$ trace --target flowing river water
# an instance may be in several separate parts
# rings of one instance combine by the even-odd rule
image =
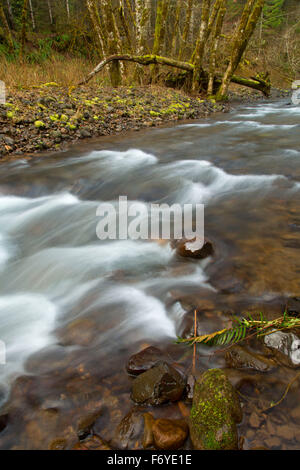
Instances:
[[[141,132],[93,142],[64,153],[31,160],[22,159],[0,165],[0,339],[6,343],[6,364],[0,366],[2,412],[0,419],[0,448],[29,449],[47,449],[54,439],[65,439],[67,449],[76,443],[76,428],[78,420],[101,408],[101,415],[94,430],[109,442],[119,421],[131,409],[130,392],[131,380],[125,372],[126,359],[145,345],[158,345],[186,368],[191,361],[191,350],[174,343],[175,337],[191,326],[191,313],[195,307],[199,310],[199,327],[202,334],[227,326],[230,313],[240,314],[257,309],[272,314],[279,312],[286,298],[300,294],[300,108],[282,101],[244,106],[208,120]],[[100,241],[96,235],[96,211],[100,202],[116,202],[121,195],[145,203],[205,203],[205,235],[215,244],[216,256],[203,261],[179,259],[168,243],[134,240]],[[300,447],[300,426],[299,383],[293,386],[284,402],[271,412],[260,412],[261,400],[265,403],[278,400],[297,371],[279,366],[276,371],[265,374],[231,370],[229,374],[235,384],[239,382],[244,401],[244,417],[239,433],[245,437],[244,448],[260,447],[292,449]],[[225,367],[224,356],[199,347],[198,368]],[[157,416],[181,417],[180,408],[175,403],[153,411]]]

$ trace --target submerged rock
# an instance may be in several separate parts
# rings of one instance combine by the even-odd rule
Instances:
[[[218,369],[211,369],[204,373],[198,380],[195,385],[193,403],[190,418],[190,434],[194,449],[200,450],[233,450],[238,448],[238,440],[237,425],[242,419],[242,412],[237,393],[222,370]]]
[[[137,377],[133,382],[131,398],[135,402],[140,404],[157,405],[170,401],[171,402],[178,401],[181,397],[185,388],[186,383],[185,380],[178,371],[162,360],[155,366]]]
[[[300,338],[291,332],[275,331],[269,334],[264,337],[264,343],[267,348],[270,348],[274,355],[274,358],[281,364],[291,367],[295,368],[300,366]]]
[[[182,239],[172,244],[176,248],[176,252],[179,256],[183,257],[187,257],[197,259],[204,259],[214,254],[214,250],[213,245],[209,240],[205,240],[202,248],[194,250],[193,243],[196,240],[190,240]]]
[[[262,372],[265,372],[271,369],[273,363],[269,360],[265,358],[261,355],[252,353],[245,348],[241,346],[236,345],[231,348],[225,355],[226,364],[230,367],[240,369],[250,369]]]
[[[126,366],[126,371],[127,369],[128,374],[136,376],[147,371],[160,361],[167,361],[168,359],[162,352],[161,350],[155,347],[150,346],[135,354],[131,356]]]
[[[144,421],[143,413],[141,409],[137,408],[135,409],[133,408],[121,421],[117,427],[112,440],[112,446],[117,449],[123,450],[127,450],[142,449],[142,443],[141,438],[143,437]]]
[[[79,442],[74,446],[72,450],[112,450],[112,449],[101,437],[97,435],[92,435],[94,436],[90,437],[84,441]]]
[[[152,428],[155,447],[160,450],[176,450],[182,447],[188,435],[188,427],[187,423],[183,420],[158,419],[154,423]]]

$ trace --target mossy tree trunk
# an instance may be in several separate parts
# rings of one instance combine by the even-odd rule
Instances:
[[[20,51],[20,57],[23,58],[24,56],[25,45],[27,38],[27,28],[28,12],[29,0],[24,0],[23,3],[22,13],[21,20],[21,36],[20,40],[21,44]]]
[[[141,55],[145,54],[147,48],[148,34],[148,29],[150,20],[151,12],[151,0],[136,0],[135,4],[136,8],[136,49],[137,55]],[[135,77],[138,82],[142,84],[143,74],[144,74],[143,69],[140,65],[137,65],[135,72]]]
[[[205,46],[206,42],[208,38],[208,30],[210,11],[211,0],[203,0],[202,5],[202,10],[200,27],[199,34],[195,50],[195,56],[194,63],[195,67],[193,77],[192,87],[193,91],[197,91],[199,88],[200,79],[202,70],[202,65]]]
[[[172,56],[175,56],[177,54],[177,50],[179,42],[180,28],[180,20],[182,16],[183,13],[184,3],[182,0],[177,0],[175,10],[174,26],[173,30],[172,45],[171,50],[172,52]]]
[[[181,44],[179,52],[178,59],[181,60],[183,56],[186,49],[190,31],[191,25],[192,12],[194,4],[194,0],[188,0],[186,15],[184,28],[182,37],[181,42]]]
[[[251,37],[260,18],[264,4],[264,0],[248,0],[243,11],[240,22],[233,37],[231,49],[231,54],[228,66],[224,74],[220,88],[217,94],[217,100],[225,99],[227,95],[230,82],[240,62]]]
[[[14,47],[12,35],[5,13],[3,6],[2,1],[0,1],[0,20],[3,25],[4,29],[6,33],[7,43],[9,47],[9,51],[13,53]]]
[[[118,54],[119,50],[119,43],[118,38],[119,34],[116,23],[113,11],[112,4],[111,0],[102,0],[103,9],[104,17],[104,23],[106,27],[105,32],[107,39],[107,50],[105,51],[106,55]],[[111,83],[113,87],[118,87],[121,83],[121,73],[119,61],[113,61],[110,66],[110,77]]]
[[[86,0],[86,2],[90,17],[93,28],[95,32],[96,38],[96,46],[100,59],[104,57],[105,45],[105,40],[100,20],[99,13],[95,0]]]
[[[98,73],[106,66],[116,61],[127,61],[146,66],[154,64],[167,66],[183,70],[187,76],[191,76],[194,72],[195,66],[191,63],[179,61],[174,59],[155,55],[135,56],[127,54],[123,55],[114,55],[105,59],[99,63],[95,69],[81,82],[78,85],[86,84]],[[261,91],[263,93],[268,96],[270,89],[270,82],[262,77],[260,77],[249,79],[242,78],[232,75],[231,82],[244,86]],[[207,72],[203,71],[203,84],[206,84],[206,89],[208,82],[208,76]],[[221,76],[216,74],[215,79],[216,84],[219,86],[222,81]]]
[[[170,0],[158,0],[157,6],[156,17],[155,31],[154,38],[154,42],[152,54],[155,55],[159,55],[161,51],[164,42],[166,30],[166,22],[168,14],[170,4]],[[151,77],[152,81],[155,81],[158,74],[159,67],[156,65],[151,68]]]
[[[125,48],[127,52],[132,53],[133,51],[132,43],[132,39],[130,29],[125,15],[125,11],[122,0],[119,0],[118,14],[121,26],[123,32],[123,36],[125,37],[126,42],[126,46]]]
[[[217,58],[217,53],[220,37],[221,36],[224,19],[226,12],[226,0],[221,0],[220,7],[217,15],[216,22],[214,27],[209,56],[209,78],[208,87],[207,91],[208,95],[212,95],[214,90],[214,85],[216,72]]]

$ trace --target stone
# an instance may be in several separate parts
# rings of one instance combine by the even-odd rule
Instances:
[[[154,442],[153,431],[154,418],[152,414],[150,413],[145,413],[144,416],[144,427],[143,444],[143,448],[146,449],[152,446]]]
[[[280,439],[277,437],[270,437],[264,441],[268,448],[279,448],[281,443]]]
[[[150,346],[135,354],[131,356],[126,366],[126,369],[129,375],[136,376],[148,370],[154,366],[158,362],[162,360],[168,361],[168,358],[163,354],[161,350],[155,347]]]
[[[261,423],[261,419],[260,418],[256,412],[252,412],[249,419],[249,424],[250,424],[252,428],[259,428]]]
[[[162,360],[153,367],[136,378],[133,383],[131,397],[133,401],[139,404],[158,405],[168,402],[174,402],[180,399],[184,391],[186,384],[185,379],[171,366]]]
[[[193,246],[192,245],[195,240],[196,239],[192,240],[189,241],[185,239],[183,239],[178,241],[175,243],[176,251],[177,254],[182,257],[187,257],[197,259],[204,259],[214,254],[214,250],[213,245],[209,240],[205,240],[204,243],[203,247],[195,250]]]
[[[264,337],[264,345],[272,351],[274,356],[275,360],[281,364],[294,368],[300,367],[300,338],[291,332],[275,331],[269,334]]]
[[[72,450],[92,450],[90,451],[97,450],[112,450],[112,449],[101,437],[97,435],[92,435],[94,436],[90,437],[84,441],[83,441],[76,443]]]
[[[65,450],[67,447],[67,440],[63,438],[59,438],[54,440],[49,444],[49,450],[56,450],[54,451],[61,450]]]
[[[136,409],[134,408],[123,418],[117,427],[112,440],[111,444],[115,449],[126,450],[142,449],[142,443],[144,424],[144,418],[142,410],[137,407]]]
[[[252,353],[242,346],[237,345],[230,348],[230,350],[226,353],[225,358],[226,364],[230,367],[238,369],[249,369],[261,372],[265,372],[270,370],[272,366],[272,362],[266,359],[261,355]]]
[[[189,376],[188,374],[187,380],[186,387],[184,395],[184,399],[189,402],[192,402],[193,398],[194,391],[194,387],[196,382],[196,379],[194,375],[190,374]]]
[[[237,423],[241,422],[242,418],[242,412],[238,396],[236,392],[224,372],[220,369],[210,369],[201,375],[195,384],[193,402],[190,417],[190,436],[195,450],[233,450],[238,449],[238,442]]]
[[[182,447],[188,435],[188,427],[187,423],[183,420],[157,419],[154,423],[152,428],[153,432],[154,444],[157,449],[162,450],[176,450]]]
[[[93,427],[98,418],[102,415],[102,410],[100,410],[96,412],[88,415],[80,419],[77,426],[77,433],[79,440],[83,440],[87,438],[92,433],[93,429]]]

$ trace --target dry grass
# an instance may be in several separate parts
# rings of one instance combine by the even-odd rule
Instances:
[[[9,89],[28,89],[34,86],[38,86],[45,83],[55,82],[61,86],[66,87],[74,86],[87,75],[87,73],[96,65],[87,60],[79,58],[58,58],[54,56],[41,64],[37,64],[21,63],[17,61],[11,62],[4,58],[0,58],[0,79],[5,82]],[[108,78],[105,74],[101,74],[97,79],[93,80],[90,86],[98,86],[102,84],[108,83]]]

